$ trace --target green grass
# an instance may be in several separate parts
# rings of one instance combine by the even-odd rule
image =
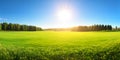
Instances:
[[[60,32],[46,31],[42,31],[40,32],[0,32],[0,60],[2,59],[3,60],[120,60],[120,32]]]

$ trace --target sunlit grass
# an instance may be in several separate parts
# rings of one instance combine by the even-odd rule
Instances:
[[[110,59],[114,60],[112,59],[118,60],[120,55],[120,47],[119,49],[120,43],[120,32],[60,32],[46,31],[43,31],[39,32],[0,32],[0,59],[19,60],[19,59],[24,60],[41,60],[39,59],[45,60],[77,60],[91,60],[89,59],[95,60],[104,59],[102,60]]]

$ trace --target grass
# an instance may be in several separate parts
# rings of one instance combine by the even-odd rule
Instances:
[[[3,60],[120,60],[120,32],[60,32],[46,31],[42,31],[40,32],[0,32],[0,60],[2,59]]]

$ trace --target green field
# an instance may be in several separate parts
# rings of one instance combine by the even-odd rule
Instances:
[[[42,31],[40,32],[0,32],[0,60],[2,59],[3,60],[120,60],[120,32],[60,32],[46,31]]]

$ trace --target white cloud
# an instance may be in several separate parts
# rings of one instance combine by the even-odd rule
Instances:
[[[9,20],[6,18],[1,18],[0,16],[0,20]]]
[[[1,21],[3,19],[1,18],[0,18]]]

